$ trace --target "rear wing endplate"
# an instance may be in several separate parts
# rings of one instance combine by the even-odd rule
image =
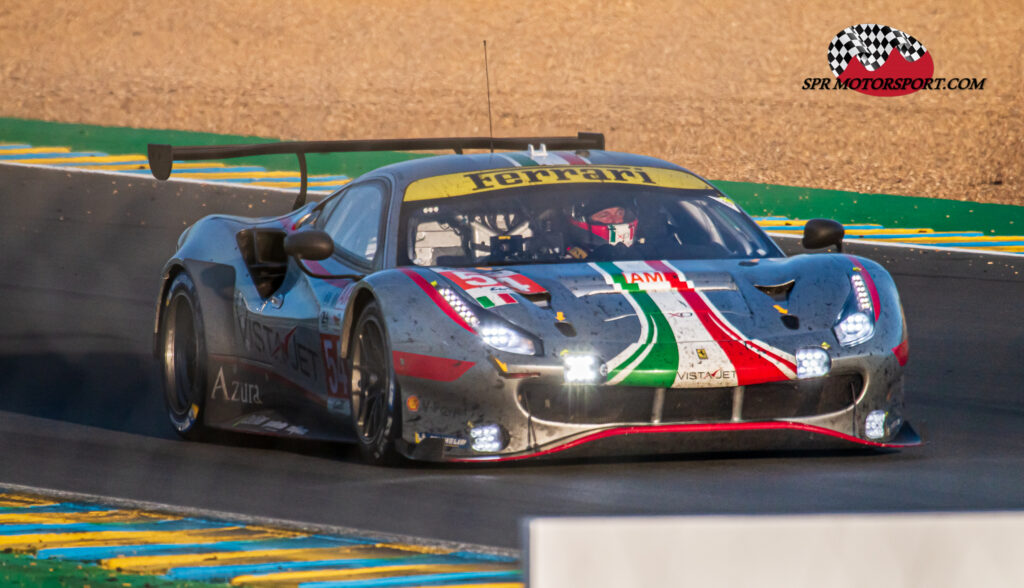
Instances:
[[[429,151],[452,150],[459,154],[468,149],[526,150],[532,146],[538,147],[542,144],[553,150],[604,150],[604,134],[599,133],[579,132],[576,137],[525,137],[503,138],[478,137],[324,141],[301,141],[253,144],[201,146],[175,146],[163,144],[148,144],[148,159],[152,174],[157,180],[166,180],[170,175],[175,161],[213,160],[262,155],[295,154],[298,158],[301,182],[300,192],[292,209],[298,208],[305,204],[307,187],[307,168],[305,155],[311,153],[367,152],[376,151]]]

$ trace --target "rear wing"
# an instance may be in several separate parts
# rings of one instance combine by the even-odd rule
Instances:
[[[201,146],[176,146],[161,144],[148,144],[148,159],[152,174],[157,180],[166,180],[170,176],[174,161],[213,160],[262,155],[296,154],[298,159],[301,180],[299,192],[293,210],[305,205],[307,188],[307,168],[305,155],[311,153],[365,152],[376,151],[428,151],[451,150],[460,155],[465,149],[522,150],[543,144],[550,150],[604,150],[604,134],[599,133],[579,132],[576,137],[525,137],[503,138],[479,137],[362,140],[324,141],[301,141],[253,144]]]

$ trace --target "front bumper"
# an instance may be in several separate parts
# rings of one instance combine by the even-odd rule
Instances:
[[[903,419],[903,374],[897,359],[893,354],[866,355],[836,359],[829,377],[817,380],[794,380],[734,388],[652,389],[603,386],[588,397],[585,389],[564,385],[561,370],[550,366],[507,366],[510,372],[531,370],[531,377],[511,377],[480,361],[457,382],[429,382],[416,378],[402,379],[403,396],[417,395],[421,411],[410,412],[405,406],[401,452],[411,459],[430,461],[502,461],[550,457],[643,455],[732,451],[862,448],[898,448],[920,444],[920,438]],[[483,453],[472,449],[471,430],[482,424],[498,424],[506,432],[506,444],[498,451]],[[597,396],[603,395],[600,410],[595,410]],[[463,382],[478,383],[468,391]],[[546,395],[532,393],[537,388],[546,390]]]

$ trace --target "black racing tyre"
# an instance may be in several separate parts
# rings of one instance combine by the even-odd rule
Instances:
[[[170,423],[177,433],[186,439],[199,440],[206,431],[202,421],[206,395],[206,350],[202,316],[194,283],[187,273],[181,272],[173,279],[163,302],[159,337],[165,407]]]
[[[378,465],[394,465],[402,460],[394,444],[401,436],[401,396],[393,368],[391,351],[382,315],[376,303],[371,301],[361,312],[353,332],[351,358],[352,419],[361,453],[366,462]]]

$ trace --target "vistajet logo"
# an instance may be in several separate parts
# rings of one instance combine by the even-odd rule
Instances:
[[[934,64],[931,55],[923,44],[908,33],[888,26],[875,24],[861,24],[848,27],[836,35],[828,46],[827,59],[834,78],[808,78],[804,80],[802,90],[853,90],[867,95],[888,97],[906,95],[922,90],[935,90],[952,91],[984,89],[986,78],[934,78]]]

